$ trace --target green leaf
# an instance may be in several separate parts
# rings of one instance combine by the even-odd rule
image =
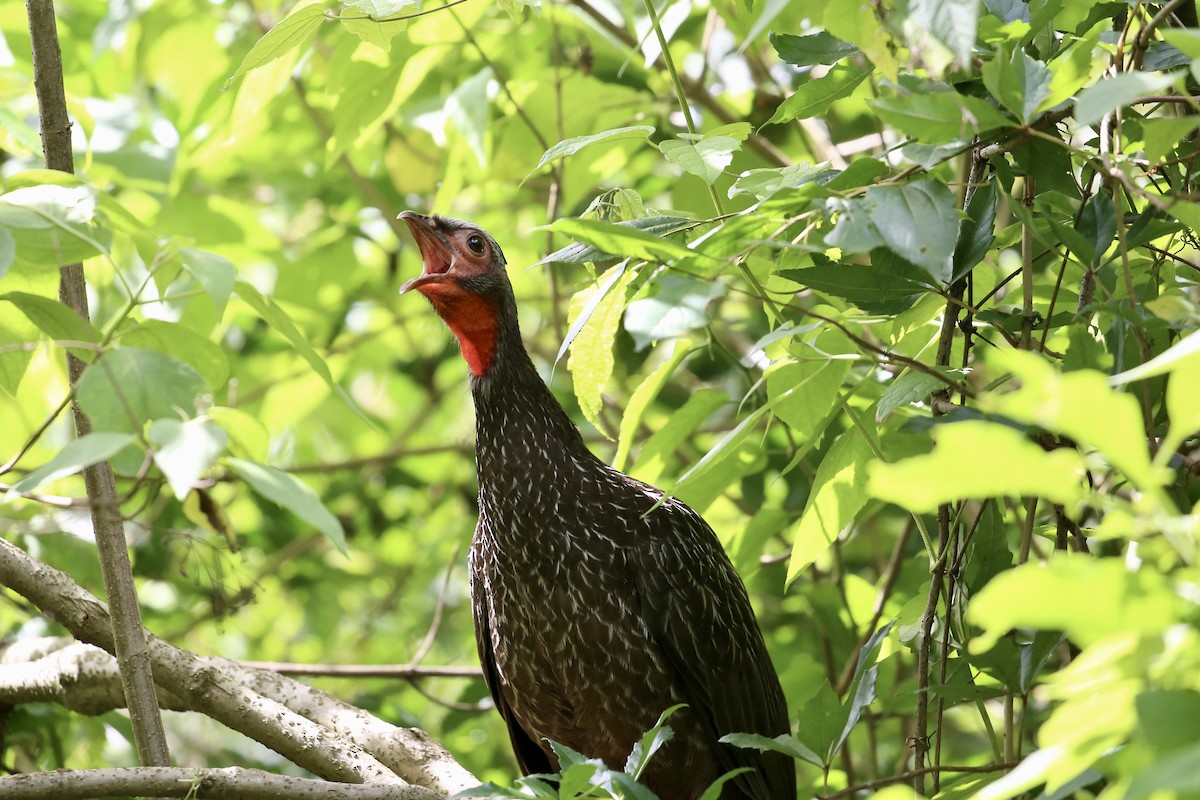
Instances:
[[[231,457],[228,461],[230,466],[250,487],[254,492],[288,510],[326,535],[343,555],[348,552],[341,524],[328,510],[310,487],[291,474],[270,466]]]
[[[697,428],[715,412],[730,401],[725,393],[710,389],[702,389],[693,393],[684,405],[672,413],[667,423],[650,437],[643,446],[630,472],[635,477],[654,484],[662,475],[670,458],[680,445],[692,438]]]
[[[419,7],[418,0],[342,0],[346,6],[357,9],[377,21],[399,14],[406,9]]]
[[[750,767],[741,767],[724,773],[715,780],[705,791],[698,800],[719,800],[723,791],[724,785],[738,776],[753,771]],[[725,741],[724,737],[719,741]]]
[[[613,268],[619,270],[617,278],[608,290],[603,292],[600,301],[592,307],[584,325],[572,342],[568,367],[571,371],[575,393],[585,417],[603,434],[605,429],[600,417],[602,406],[602,392],[612,374],[614,364],[613,345],[625,304],[627,287],[636,275],[636,271]]]
[[[709,319],[706,309],[708,305],[721,291],[719,284],[702,282],[694,279],[667,274],[658,278],[654,283],[655,293],[651,296],[637,299],[629,303],[625,312],[624,327],[634,338],[636,348],[640,350],[654,342],[673,338],[708,325]]]
[[[8,292],[0,296],[0,300],[11,302],[33,323],[53,340],[60,341],[74,341],[96,343],[100,341],[100,334],[91,324],[61,302],[45,297],[25,292]]]
[[[0,196],[0,229],[5,229],[16,245],[16,257],[35,264],[57,266],[85,259],[107,252],[109,232],[96,226],[97,190],[72,178],[73,184],[46,183],[19,188]],[[41,171],[20,174],[24,178],[38,178]]]
[[[1022,123],[1029,123],[1050,94],[1052,74],[1045,64],[1027,55],[1019,46],[1007,55],[1002,48],[993,58],[984,64],[981,74],[982,79],[990,94],[1004,106],[1014,113]]]
[[[572,301],[582,296],[588,297],[576,314],[572,308],[573,321],[556,355],[554,364],[557,365],[570,348],[599,305],[604,301],[608,294],[624,276],[628,268],[628,261],[618,265],[604,274],[592,291],[585,290],[577,294]]]
[[[1196,431],[1200,430],[1200,403],[1196,402],[1200,394],[1200,353],[1194,353],[1175,364],[1168,382],[1166,400],[1171,426],[1162,448],[1168,453],[1172,452]]]
[[[74,474],[87,467],[107,459],[135,441],[133,434],[102,432],[92,432],[69,442],[58,454],[45,464],[35,469],[11,487],[10,494],[17,495],[30,493],[45,483]]]
[[[979,0],[914,0],[909,5],[908,22],[929,31],[953,52],[960,64],[969,65],[972,49],[975,43],[979,12]]]
[[[908,297],[927,291],[925,287],[903,276],[892,274],[885,270],[851,263],[845,263],[835,266],[819,266],[800,269],[781,269],[777,274],[804,286],[825,294],[846,299],[855,304],[870,304],[886,302]]]
[[[722,736],[718,741],[743,748],[753,749],[762,752],[777,752],[798,760],[801,760],[819,767],[823,766],[822,759],[807,746],[790,734],[782,734],[773,738],[766,737],[759,734],[739,733],[733,733]]]
[[[1179,50],[1191,59],[1200,58],[1200,30],[1195,29],[1164,27],[1159,32],[1165,41]]]
[[[1074,115],[1078,125],[1095,125],[1107,114],[1126,105],[1141,95],[1156,94],[1169,87],[1182,77],[1182,73],[1163,74],[1140,72],[1125,72],[1101,80],[1079,93],[1075,102]]]
[[[1054,558],[1045,563],[1029,562],[997,575],[973,599],[967,610],[967,619],[984,630],[970,645],[971,652],[982,652],[991,648],[1013,628],[1024,627],[1042,630],[1062,631],[1079,646],[1086,647],[1112,636],[1134,631],[1144,636],[1155,636],[1165,631],[1180,619],[1187,603],[1175,593],[1169,577],[1147,569],[1131,572],[1121,559],[1071,558]],[[1080,602],[1086,602],[1086,613],[1080,613]]]
[[[836,405],[837,395],[852,364],[846,359],[822,358],[815,349],[805,347],[806,357],[803,361],[782,360],[772,365],[765,373],[768,398],[775,401],[772,412],[784,422],[802,439],[816,438],[822,435],[821,423],[827,415],[831,406]]]
[[[534,171],[561,158],[575,154],[584,148],[601,141],[612,141],[626,139],[645,139],[655,131],[654,126],[642,125],[615,128],[589,135],[570,138],[561,141],[547,149],[539,161]]]
[[[1150,797],[1188,797],[1200,791],[1200,770],[1195,769],[1200,760],[1200,742],[1192,742],[1187,747],[1168,753],[1156,753],[1154,759],[1132,775],[1128,788],[1124,795],[1127,800],[1139,800]]]
[[[895,409],[922,401],[934,391],[945,386],[945,382],[930,374],[914,370],[910,370],[905,372],[889,384],[880,398],[876,412],[876,423],[883,423]]]
[[[301,0],[289,13],[286,17],[270,29],[264,36],[260,38],[243,59],[240,65],[221,87],[221,91],[227,90],[238,77],[271,62],[304,45],[326,18],[324,6],[319,0]]]
[[[799,711],[796,738],[818,756],[822,766],[828,765],[835,754],[835,748],[847,721],[847,712],[828,683],[822,683],[818,691]]]
[[[959,221],[953,196],[943,183],[927,180],[898,186],[875,187],[868,191],[866,198],[869,202],[871,224],[879,234],[884,244],[898,256],[924,269],[935,281],[946,283],[951,276],[952,257],[958,235]]]
[[[210,421],[199,419],[184,421],[169,418],[153,421],[148,430],[148,435],[155,448],[153,457],[178,500],[182,500],[189,494],[193,485],[213,463],[224,449],[227,439],[225,431]]]
[[[380,21],[373,19],[347,19],[339,18],[339,22],[344,26],[347,31],[357,36],[360,40],[373,46],[384,52],[390,51],[391,39],[406,30],[408,24],[408,20]],[[413,2],[409,4],[415,7],[417,3]]]
[[[1115,204],[1106,192],[1098,192],[1089,199],[1081,212],[1077,231],[1086,239],[1090,253],[1089,264],[1094,268],[1099,265],[1104,255],[1116,237],[1117,225]]]
[[[811,182],[821,184],[839,174],[825,165],[814,166],[806,162],[780,168],[766,168],[750,170],[742,173],[728,191],[729,198],[744,194],[750,194],[760,200],[766,199],[785,189],[794,189]]]
[[[678,165],[687,172],[700,178],[712,186],[732,161],[733,153],[741,147],[737,139],[727,136],[707,136],[694,143],[677,140],[668,140],[660,143],[659,147],[667,160]]]
[[[147,320],[120,333],[118,341],[122,346],[155,351],[175,357],[193,367],[204,379],[210,388],[215,390],[224,386],[229,379],[230,369],[227,355],[220,346],[181,324],[157,320]]]
[[[371,424],[358,405],[333,378],[328,366],[287,313],[273,301],[262,296],[251,284],[239,280],[235,284],[235,290],[240,298],[254,309],[274,330],[282,335],[294,346],[295,350],[312,368],[338,397],[367,424]]]
[[[631,395],[621,419],[619,430],[618,445],[612,464],[613,468],[622,471],[624,470],[632,444],[646,411],[679,365],[690,354],[691,349],[686,342],[678,342],[670,359],[663,363],[642,381]]]
[[[229,260],[218,255],[193,248],[186,247],[180,249],[183,266],[196,280],[212,301],[219,317],[223,312],[228,300],[233,291],[236,277],[236,268]]]
[[[654,262],[663,262],[675,259],[686,259],[699,255],[683,245],[655,235],[645,230],[648,226],[636,226],[626,223],[612,223],[580,218],[561,218],[545,228],[566,235],[594,248],[596,252]],[[539,263],[564,260],[553,254]]]
[[[820,78],[810,80],[800,86],[793,95],[785,100],[766,124],[778,124],[824,114],[834,101],[849,96],[854,90],[873,70],[872,66],[846,65],[839,65],[830,70],[828,74]]]
[[[1200,127],[1200,116],[1189,116],[1177,118],[1158,118],[1141,120],[1142,131],[1147,159],[1152,163],[1157,163],[1165,159],[1172,149],[1186,137]]]
[[[965,421],[940,426],[933,432],[936,445],[931,454],[909,458],[893,464],[876,463],[871,466],[869,490],[872,496],[918,513],[934,512],[940,504],[964,499],[1008,496],[1041,497],[1070,508],[1083,497],[1085,484],[1083,459],[1074,450],[1064,449],[1047,452],[1010,427],[983,421]],[[987,453],[988,470],[965,468],[976,461],[981,453]]]
[[[122,347],[107,352],[85,370],[77,385],[76,395],[80,405],[88,415],[94,427],[101,430],[139,432],[144,424],[154,419],[194,414],[196,398],[207,391],[208,387],[201,375],[188,365],[168,355],[150,350]]]
[[[868,101],[868,105],[877,112],[882,119],[918,141],[937,143],[964,138],[1011,124],[1008,118],[983,100],[951,91],[911,92],[888,98]]]
[[[1110,463],[1144,491],[1158,487],[1160,477],[1151,466],[1137,400],[1130,394],[1111,390],[1105,375],[1090,369],[1061,374],[1040,357],[1023,351],[1007,350],[995,353],[991,363],[999,369],[1007,368],[1021,381],[1021,388],[1003,395],[989,394],[980,397],[980,409],[1001,414],[1018,421],[1064,434],[1102,453]]]
[[[859,52],[859,48],[854,45],[837,38],[825,31],[809,35],[801,36],[771,32],[769,36],[770,43],[784,62],[797,66],[830,65]]]
[[[624,771],[636,779],[640,778],[653,755],[675,735],[672,728],[666,724],[666,720],[677,711],[687,706],[681,703],[672,706],[662,712],[655,724],[642,737],[634,746],[626,760]]]
[[[588,228],[587,240],[569,245],[547,256],[533,266],[551,263],[579,263],[613,261],[629,256],[619,252],[628,245],[622,240],[611,241],[608,237],[593,240],[594,233]],[[617,226],[622,229],[635,231],[654,237],[671,233],[693,222],[687,217],[660,215],[614,223],[603,223]],[[585,237],[564,229],[554,227],[553,230],[561,230],[569,236],[584,239]],[[605,241],[604,245],[589,243],[593,241]],[[579,219],[575,222],[591,222]],[[604,247],[613,247],[605,251]],[[643,246],[640,242],[637,247]]]
[[[965,276],[978,264],[982,261],[995,239],[994,230],[998,196],[994,180],[989,180],[984,186],[978,187],[971,197],[966,210],[966,217],[959,222],[959,228],[952,261],[953,272],[950,283],[956,282]]]
[[[818,467],[806,505],[795,534],[787,579],[788,585],[829,548],[832,543],[853,520],[869,499],[867,491],[867,467],[875,458],[872,449],[857,429],[851,429],[842,433],[834,442]]]
[[[876,699],[876,687],[879,669],[877,665],[872,665],[863,672],[855,685],[855,691],[845,711],[846,715],[846,721],[841,733],[832,748],[831,757],[837,754],[854,728],[860,720],[863,712]]]

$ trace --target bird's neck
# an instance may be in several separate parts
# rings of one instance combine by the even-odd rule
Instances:
[[[587,449],[577,428],[539,375],[522,342],[516,316],[515,304],[502,304],[494,356],[487,372],[471,376],[471,386],[476,412],[476,446],[480,485],[502,480],[507,483],[515,471],[529,472],[556,471],[569,464],[595,459]]]

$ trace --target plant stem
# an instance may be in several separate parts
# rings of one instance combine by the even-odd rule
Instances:
[[[672,57],[656,11],[653,4],[653,0],[643,0],[661,48],[662,54],[672,80],[678,101],[686,122],[689,133],[695,135],[699,133],[692,114],[688,100]],[[713,184],[706,184],[717,215],[724,214],[719,196]]]
[[[111,465],[106,460],[83,470],[105,590],[108,599],[116,655],[140,763],[147,766],[168,766],[170,762],[139,607]],[[52,0],[26,0],[45,162],[48,169],[73,173],[71,123],[67,113],[61,55]],[[60,300],[84,319],[89,320],[85,278],[81,262],[62,266],[60,273]],[[74,399],[71,404],[78,437],[90,433],[92,424]],[[68,376],[74,388],[86,365],[68,351]]]

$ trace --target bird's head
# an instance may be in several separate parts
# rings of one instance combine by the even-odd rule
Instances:
[[[439,216],[427,216],[406,210],[398,216],[408,225],[423,258],[423,273],[403,284],[400,290],[402,294],[415,289],[426,297],[459,340],[464,357],[473,373],[479,377],[487,372],[494,356],[502,320],[503,304],[509,289],[503,252],[491,236],[471,223]]]

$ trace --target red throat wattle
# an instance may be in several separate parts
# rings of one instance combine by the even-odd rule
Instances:
[[[474,375],[481,376],[487,372],[495,354],[499,326],[498,311],[494,301],[451,284],[443,283],[429,283],[418,288],[431,302],[436,310],[459,341],[463,357]]]

